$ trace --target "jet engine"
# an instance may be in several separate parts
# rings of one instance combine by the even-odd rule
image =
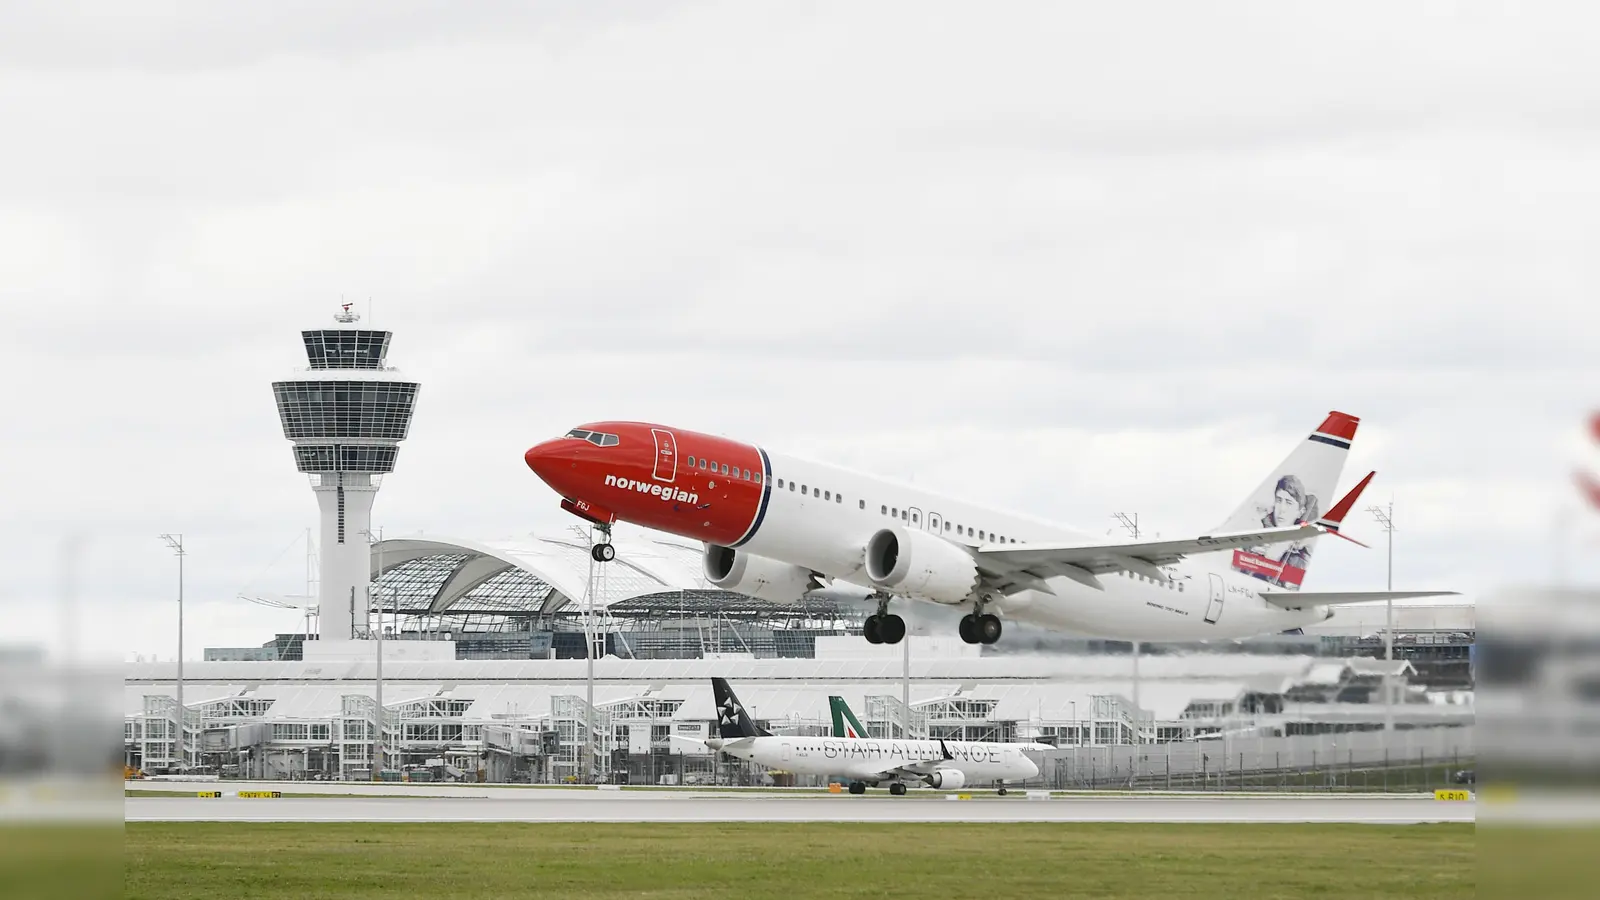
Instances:
[[[757,555],[713,544],[707,544],[703,557],[703,571],[707,580],[718,588],[773,602],[797,603],[807,592],[819,588],[821,583],[811,570]]]
[[[958,769],[950,768],[938,768],[922,778],[931,787],[937,789],[950,789],[955,790],[964,787],[966,783],[966,778],[964,772]]]
[[[864,562],[867,576],[878,587],[892,592],[911,595],[951,605],[961,603],[971,597],[978,581],[978,572],[974,558],[961,548],[935,535],[895,525],[876,532],[867,542]]]

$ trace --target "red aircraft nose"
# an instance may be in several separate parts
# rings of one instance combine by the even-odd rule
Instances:
[[[528,449],[524,454],[525,461],[529,468],[541,477],[545,477],[553,471],[559,461],[570,461],[573,454],[573,441],[564,437],[541,442]]]

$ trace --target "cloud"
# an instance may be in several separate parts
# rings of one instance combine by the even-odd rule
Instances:
[[[1600,526],[1582,514],[1553,524],[1572,497],[1573,433],[1594,405],[1596,312],[1600,67],[1585,44],[1589,6],[1552,4],[1515,12],[1354,3],[1330,13],[1267,3],[1221,8],[1188,4],[806,5],[592,3],[534,7],[410,2],[384,5],[185,5],[162,17],[126,4],[0,5],[0,110],[9,130],[0,158],[0,375],[7,383],[2,539],[17,563],[13,600],[49,595],[51,577],[27,565],[74,529],[91,533],[83,588],[119,651],[170,654],[171,562],[153,535],[182,530],[193,545],[192,646],[258,642],[300,620],[231,600],[246,585],[297,593],[298,564],[277,553],[314,521],[314,504],[276,423],[269,383],[303,362],[296,330],[322,325],[343,296],[396,332],[391,361],[424,384],[414,427],[376,509],[387,526],[492,537],[567,524],[519,456],[528,443],[586,420],[630,416],[734,434],[1093,529],[1126,509],[1165,533],[1209,526],[1329,408],[1364,417],[1345,481],[1376,467],[1375,493],[1397,496],[1397,569],[1411,586],[1478,586],[1542,577],[1548,558],[1570,545],[1572,577],[1600,577],[1582,557]],[[1318,563],[1324,587],[1379,584],[1383,554],[1340,549]]]

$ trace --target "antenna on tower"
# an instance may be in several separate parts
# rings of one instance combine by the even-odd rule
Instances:
[[[353,304],[348,302],[341,302],[341,312],[335,315],[335,321],[341,324],[351,324],[360,320],[361,316],[352,310]]]

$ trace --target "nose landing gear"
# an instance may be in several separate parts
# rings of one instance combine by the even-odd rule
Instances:
[[[594,544],[591,548],[591,558],[598,563],[604,563],[613,561],[615,557],[615,547],[610,543],[611,529],[609,525],[600,525],[598,529],[601,536],[600,542]]]

